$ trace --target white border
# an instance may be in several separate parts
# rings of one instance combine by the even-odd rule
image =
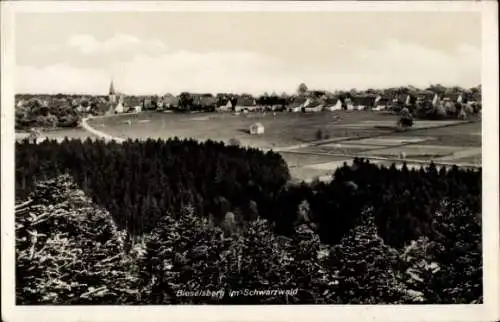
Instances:
[[[385,321],[494,321],[500,319],[499,302],[499,255],[498,160],[498,9],[496,1],[472,1],[358,2],[220,2],[87,1],[57,2],[53,1],[24,1],[20,2],[1,2],[1,149],[2,242],[2,321],[146,321],[150,320],[211,321],[273,321],[338,319],[339,321],[367,319]],[[481,305],[389,306],[189,306],[150,306],[134,307],[128,306],[112,307],[108,306],[90,307],[81,306],[65,307],[44,306],[38,307],[15,307],[14,302],[14,218],[13,214],[14,198],[14,152],[13,108],[14,104],[14,13],[19,12],[65,12],[69,11],[265,11],[476,11],[482,13],[483,47],[482,83],[483,99],[483,205],[484,291],[485,303]]]

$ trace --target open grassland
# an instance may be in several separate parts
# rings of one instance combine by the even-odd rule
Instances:
[[[393,161],[400,159],[403,154],[410,161],[426,161],[433,160],[437,162],[452,163],[481,164],[481,122],[461,122],[454,120],[431,121],[417,120],[409,131],[399,131],[396,127],[397,115],[386,112],[362,111],[338,111],[318,113],[252,113],[235,115],[231,113],[197,113],[183,114],[148,112],[111,117],[90,119],[89,125],[112,136],[125,139],[166,138],[175,137],[205,140],[209,139],[228,142],[234,138],[242,145],[279,151],[289,165],[292,177],[301,180],[329,176],[345,162],[350,162],[354,156],[372,158],[381,162],[386,158]],[[250,135],[248,129],[255,122],[263,123],[266,132],[261,135]]]
[[[395,128],[397,116],[386,112],[360,111],[338,111],[319,113],[254,113],[234,115],[230,113],[204,113],[182,114],[148,112],[137,114],[128,114],[109,117],[90,119],[87,123],[97,130],[118,138],[131,139],[161,138],[165,139],[176,136],[181,138],[210,139],[228,142],[234,138],[243,145],[279,151],[289,166],[292,177],[298,180],[310,180],[311,178],[331,176],[337,168],[345,162],[349,163],[354,156],[370,158],[377,162],[383,162],[383,157],[394,161],[399,159],[403,153],[408,160],[466,164],[481,164],[481,122],[463,123],[451,120],[439,121],[427,121],[417,120],[411,130],[402,132]],[[80,129],[61,129],[42,132],[41,137],[62,141],[65,137],[78,139],[97,138],[93,133]],[[253,136],[249,134],[248,129],[255,122],[261,122],[265,128],[265,134]],[[28,136],[28,133],[16,133],[16,139],[20,140]],[[321,131],[321,140],[317,135]]]
[[[481,146],[481,122],[460,124],[454,120],[432,121],[417,120],[410,131],[398,132],[395,126],[398,116],[387,112],[361,111],[337,111],[335,112],[311,113],[253,113],[234,115],[230,113],[201,113],[183,114],[148,112],[130,115],[123,115],[107,118],[98,118],[89,120],[88,124],[99,130],[116,137],[136,139],[151,138],[167,138],[171,137],[222,140],[227,142],[231,139],[238,139],[242,144],[265,148],[285,147],[318,141],[317,131],[321,130],[324,139],[334,141],[349,139],[353,145],[356,139],[370,139],[382,136],[391,136],[404,137],[400,139],[410,141],[420,137],[420,144],[456,146]],[[265,131],[264,135],[251,136],[248,131],[251,125],[257,121],[264,125]],[[386,139],[381,145],[388,144]]]
[[[288,164],[293,178],[301,180],[329,176],[344,162],[350,162],[354,156],[369,158],[382,162],[384,157],[393,161],[400,159],[402,154],[410,161],[433,161],[446,163],[481,164],[481,122],[461,122],[452,120],[434,121],[417,120],[411,130],[401,132],[396,128],[397,116],[388,112],[360,111],[338,111],[318,113],[252,113],[235,115],[231,113],[194,113],[186,114],[147,112],[89,119],[88,124],[97,130],[118,138],[126,139],[167,138],[175,137],[205,140],[209,139],[228,142],[235,138],[241,145],[274,150],[280,152]],[[97,138],[93,133],[80,129],[64,129],[42,132],[41,136],[50,139],[62,140],[66,137],[78,139]],[[261,135],[250,135],[248,129],[255,122],[263,123],[266,132]],[[29,133],[16,133],[17,140],[27,137]]]
[[[183,138],[212,139],[226,141],[230,139],[237,139],[243,144],[263,148],[284,147],[318,140],[316,133],[319,129],[329,138],[337,138],[379,135],[392,132],[392,128],[384,127],[367,126],[361,127],[351,127],[346,125],[365,120],[373,120],[383,122],[389,121],[393,126],[396,122],[397,116],[383,113],[353,111],[332,113],[275,113],[254,113],[234,115],[229,113],[204,113],[184,114],[162,113],[143,113],[136,115],[125,115],[114,118],[108,118],[89,120],[89,124],[95,128],[117,137],[126,138],[166,138],[176,136]],[[256,122],[261,122],[265,128],[265,134],[257,136],[249,136],[248,129]]]

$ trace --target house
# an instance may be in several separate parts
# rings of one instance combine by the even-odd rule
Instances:
[[[216,111],[224,112],[232,110],[233,106],[230,99],[221,99],[218,106],[216,107]],[[221,103],[223,104],[220,104]]]
[[[409,94],[403,94],[399,93],[401,94],[396,94],[395,96],[390,103],[390,109],[396,111],[400,110],[404,107],[410,107],[414,105],[417,101],[417,96]]]
[[[277,96],[277,95],[270,96],[262,95],[264,96],[260,96],[256,101],[256,104],[262,108],[262,109],[272,111],[279,111],[285,109],[286,109],[290,102],[290,99]]]
[[[471,92],[470,94],[466,95],[465,94],[465,98],[466,102],[474,101],[472,102],[479,104],[482,102],[482,96],[480,92]]]
[[[347,110],[355,110],[355,106],[354,106],[352,97],[346,97],[344,100],[344,108]]]
[[[117,104],[115,105],[114,110],[115,114],[120,114],[125,112],[125,108],[123,104],[123,98],[121,95],[120,97]]]
[[[398,106],[409,106],[411,102],[411,95],[409,94],[396,94],[396,95],[392,101],[393,105]]]
[[[442,100],[445,102],[449,101],[453,103],[463,103],[464,101],[464,96],[460,93],[452,93],[444,96]]]
[[[81,102],[76,106],[75,110],[80,113],[84,112],[87,113],[91,111],[91,107],[90,103],[84,104]],[[84,106],[85,105],[87,106]]]
[[[388,98],[384,96],[379,95],[375,98],[373,110],[380,111],[388,109],[390,104],[388,103],[390,103]]]
[[[461,109],[462,103],[465,103],[464,97],[465,96],[460,93],[451,93],[443,96],[443,98],[438,102],[441,104],[448,115],[458,115]]]
[[[237,98],[236,104],[233,108],[233,111],[237,112],[244,111],[252,111],[256,109],[257,108],[256,101],[252,97],[246,96],[241,96]]]
[[[455,102],[451,99],[452,98],[446,97],[441,101],[441,104],[448,115],[454,115],[458,112],[457,109],[457,104],[460,104]]]
[[[133,107],[130,107],[128,110],[128,112],[135,113],[140,113],[142,111],[142,107],[141,105],[137,105]]]
[[[253,135],[259,135],[264,133],[264,126],[260,123],[259,122],[252,124],[250,127],[250,134]]]
[[[422,104],[425,102],[432,102],[434,101],[436,97],[438,97],[437,93],[435,93],[431,91],[423,91],[416,96],[416,102],[420,104]]]
[[[140,98],[136,96],[127,96],[123,98],[123,104],[126,110],[127,109],[134,108],[138,105],[141,105],[142,107],[142,102]]]
[[[342,108],[342,103],[340,99],[338,98],[333,97],[329,97],[324,100],[324,104],[323,105],[325,110],[332,111],[341,110]]]
[[[173,95],[164,95],[162,99],[162,108],[166,109],[170,109],[177,108],[179,105],[179,98]]]
[[[144,96],[142,106],[143,104],[143,109],[146,110],[153,109],[154,107],[153,99],[150,97],[145,97]]]
[[[287,109],[290,112],[300,112],[302,108],[302,106],[306,103],[307,99],[304,97],[296,97],[292,102],[288,104]]]
[[[206,111],[215,110],[217,103],[217,99],[210,94],[204,94],[198,95],[200,94],[194,94],[193,97],[192,105],[198,109],[201,110]]]
[[[353,106],[355,110],[362,110],[369,109],[373,108],[375,104],[376,96],[370,95],[366,95],[362,96],[355,96],[351,98],[351,101]]]
[[[315,100],[311,99],[308,98],[306,102],[304,104],[302,108],[302,111],[305,112],[320,112],[323,110],[323,106],[319,100]]]

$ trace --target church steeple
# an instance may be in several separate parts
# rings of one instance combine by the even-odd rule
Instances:
[[[109,102],[114,104],[115,102],[116,104],[116,92],[114,86],[114,82],[112,78],[110,85],[109,92]]]
[[[114,82],[112,78],[110,85],[109,91],[109,95],[116,95],[115,89],[114,86]]]

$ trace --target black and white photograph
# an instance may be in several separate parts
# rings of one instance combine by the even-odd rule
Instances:
[[[35,310],[41,319],[46,306],[53,310],[92,305],[66,317],[65,321],[94,321],[88,315],[108,307],[211,308],[213,313],[233,309],[232,321],[271,320],[259,316],[259,309],[294,311],[331,308],[406,307],[406,311],[383,319],[413,321],[412,310],[441,307],[475,310],[454,315],[456,319],[491,321],[499,318],[498,297],[498,37],[485,36],[485,21],[498,23],[497,3],[485,1],[386,3],[330,2],[303,4],[296,2],[190,2],[65,2],[7,1],[2,4],[2,278],[2,294],[9,294],[12,310]],[[24,320],[11,312],[5,321]],[[124,321],[133,316],[125,313],[112,319]]]

